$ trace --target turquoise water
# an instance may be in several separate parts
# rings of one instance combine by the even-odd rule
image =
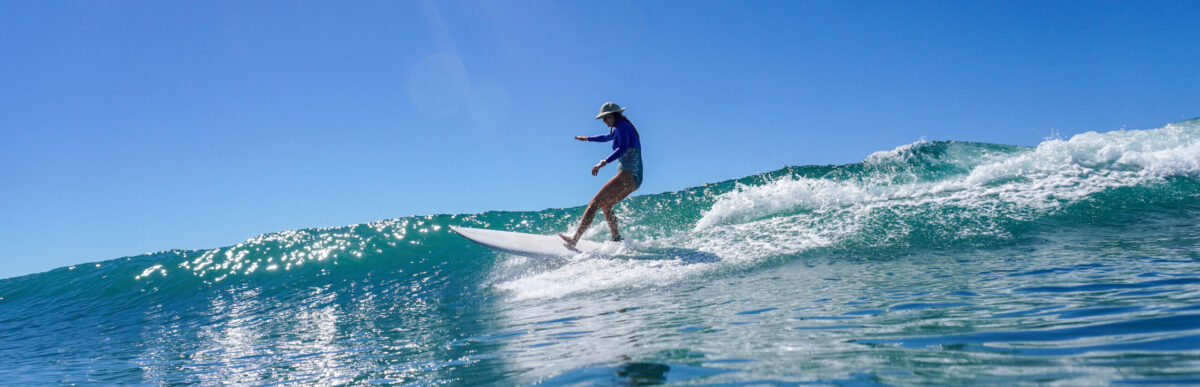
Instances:
[[[548,234],[570,229],[582,208],[409,217],[336,228],[284,231],[213,250],[162,252],[79,265],[0,281],[0,380],[11,384],[118,383],[569,385],[699,384],[936,385],[989,384],[1200,384],[1200,120],[1191,120],[1156,129],[1089,133],[1032,147],[956,142],[921,142],[874,154],[855,165],[793,167],[676,192],[633,197],[618,207],[626,243],[609,243],[600,253],[563,260],[529,259],[488,251],[450,233],[450,224]],[[608,230],[599,222],[585,237],[603,241]]]

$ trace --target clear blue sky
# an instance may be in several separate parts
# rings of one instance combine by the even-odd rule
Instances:
[[[647,171],[641,194],[669,191],[795,165],[857,162],[868,154],[925,138],[1032,145],[1053,134],[1147,128],[1200,115],[1200,2],[1113,1],[877,1],[606,1],[602,2],[448,1],[0,1],[0,278],[172,248],[209,248],[234,244],[257,234],[299,228],[334,226],[412,215],[577,206],[585,203],[613,170],[592,178],[588,169],[610,151],[606,145],[575,142],[573,136],[607,131],[592,115],[605,100],[623,104],[641,132]]]

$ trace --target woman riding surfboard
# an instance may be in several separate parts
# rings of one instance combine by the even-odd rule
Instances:
[[[643,176],[640,137],[635,127],[622,113],[625,109],[612,102],[606,102],[601,107],[596,119],[601,119],[610,129],[609,134],[596,136],[575,136],[578,141],[599,142],[613,142],[613,152],[593,167],[591,173],[595,177],[601,168],[614,161],[618,162],[617,174],[606,183],[589,203],[573,236],[558,234],[569,246],[574,246],[592,222],[597,210],[603,211],[611,233],[611,239],[618,242],[622,239],[619,234],[617,220],[612,207],[640,187]]]

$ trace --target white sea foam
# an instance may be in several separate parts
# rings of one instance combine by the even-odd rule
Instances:
[[[706,270],[711,264],[686,265],[680,260],[664,260],[660,261],[623,259],[603,257],[574,260],[554,269],[533,274],[497,284],[496,288],[512,291],[516,299],[541,298],[553,298],[575,293],[633,286],[643,286],[673,282]]]
[[[742,186],[721,196],[696,224],[697,231],[724,224],[740,223],[800,208],[813,210],[888,202],[895,206],[910,206],[933,202],[971,206],[986,206],[992,201],[1044,209],[1057,206],[1109,188],[1134,185],[1171,176],[1197,176],[1200,170],[1200,130],[1195,123],[1181,123],[1154,130],[1122,131],[1080,134],[1066,141],[1049,139],[1030,152],[1019,152],[1002,159],[976,166],[969,173],[930,183],[891,184],[888,178],[864,179],[857,181],[839,181],[803,178],[778,180],[759,186]],[[890,151],[873,153],[868,159],[876,161],[897,157],[921,142],[919,142]]]
[[[821,179],[800,178],[796,179],[786,178],[758,186],[738,185],[733,194],[722,195],[714,205],[696,225],[695,230],[703,230],[722,223],[742,223],[761,217],[801,208],[813,209],[846,206],[874,200],[887,193],[854,183]]]
[[[863,161],[867,163],[881,163],[889,161],[899,161],[907,153],[918,147],[927,143],[926,139],[924,137],[913,143],[903,145],[891,150],[877,151],[867,156]]]

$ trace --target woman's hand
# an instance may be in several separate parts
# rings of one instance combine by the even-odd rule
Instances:
[[[585,141],[589,141],[588,140],[587,136],[575,136],[574,138],[577,140],[587,142]]]
[[[607,164],[606,160],[602,160],[602,161],[593,167],[591,173],[592,171],[592,176],[597,176],[598,173],[601,168]]]

